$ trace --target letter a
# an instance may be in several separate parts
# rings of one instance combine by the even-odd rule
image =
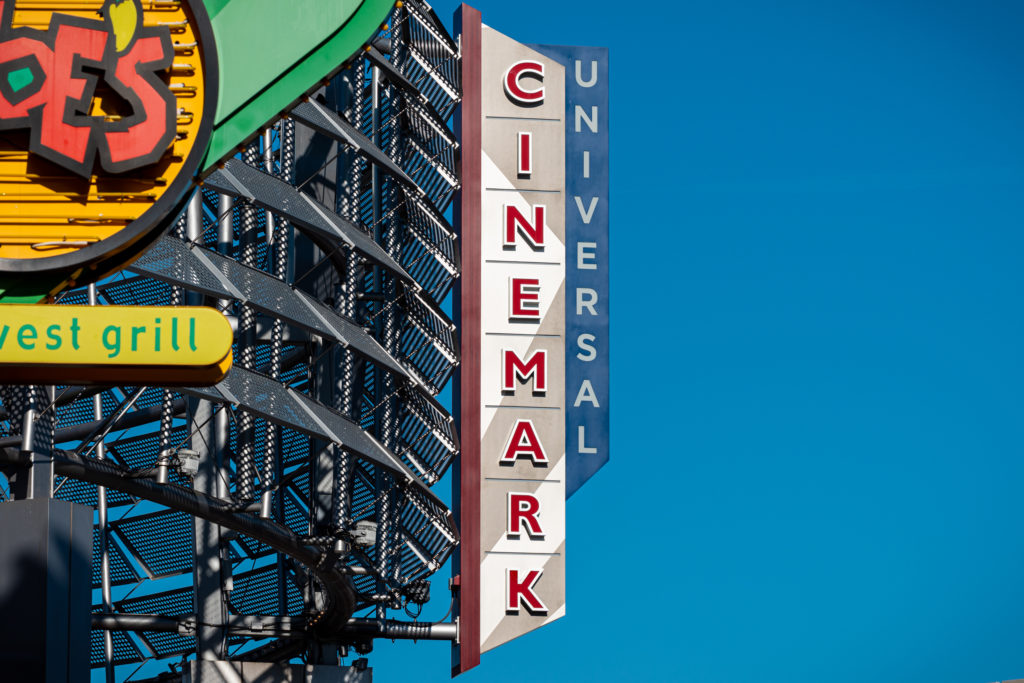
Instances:
[[[587,402],[591,403],[596,408],[600,407],[596,393],[589,379],[584,379],[581,385],[572,407],[580,407],[582,403]]]
[[[517,459],[524,456],[529,458],[535,466],[546,467],[549,462],[533,424],[530,419],[519,419],[515,424],[503,450],[499,463],[503,465],[514,465]]]

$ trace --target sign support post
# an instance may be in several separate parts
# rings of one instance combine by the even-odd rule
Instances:
[[[462,186],[454,206],[454,222],[460,238],[462,271],[460,284],[455,290],[454,310],[461,334],[463,352],[460,370],[455,379],[453,408],[458,420],[462,447],[453,485],[456,492],[454,510],[461,532],[461,542],[457,551],[459,589],[456,614],[460,638],[453,650],[453,675],[464,672],[478,665],[480,658],[480,539],[478,523],[480,512],[480,357],[478,351],[480,340],[481,295],[480,287],[481,269],[480,233],[481,185],[481,13],[464,3],[456,12],[454,30],[461,38],[462,99],[455,116],[457,136],[461,142],[459,176],[462,180]]]

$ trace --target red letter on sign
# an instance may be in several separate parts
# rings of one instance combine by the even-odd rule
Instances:
[[[532,225],[518,208],[512,205],[504,205],[504,236],[503,247],[515,246],[515,237],[517,228],[533,248],[544,248],[545,205],[532,205],[534,217]]]
[[[520,606],[524,606],[531,615],[547,615],[547,608],[534,591],[534,589],[542,574],[542,569],[530,570],[524,573],[517,569],[506,569],[507,580],[506,613],[518,615]]]
[[[92,95],[95,77],[87,75],[83,70],[84,65],[93,66],[102,59],[108,38],[107,32],[62,23],[58,27],[55,41],[53,69],[43,86],[43,92],[47,94],[48,102],[43,108],[39,137],[40,146],[52,151],[50,159],[74,168],[85,177],[90,177],[91,165],[89,141],[92,129],[87,125],[75,125],[69,122],[76,120],[75,106],[80,104],[86,108]],[[65,157],[70,163],[65,162],[59,157]]]
[[[528,132],[518,132],[518,162],[517,173],[519,177],[527,178],[532,174],[532,133]]]
[[[507,536],[515,539],[519,538],[521,529],[525,528],[526,532],[531,539],[538,540],[543,540],[544,534],[537,518],[540,510],[540,500],[532,494],[509,492],[508,497],[508,515]]]
[[[500,465],[514,465],[517,459],[522,456],[529,457],[534,465],[544,467],[548,466],[548,460],[531,420],[527,419],[519,419],[514,426],[499,461]]]
[[[513,64],[505,73],[503,80],[505,92],[512,101],[521,105],[536,105],[543,102],[544,94],[544,85],[530,91],[522,88],[519,82],[523,76],[534,76],[543,82],[544,72],[544,67],[542,63],[530,60],[523,60]]]
[[[510,278],[510,320],[540,320],[539,292],[540,286],[539,279],[531,278]]]
[[[132,103],[134,110],[130,126],[124,129],[104,132],[109,158],[109,170],[117,172],[121,167],[132,168],[141,164],[143,160],[157,161],[174,138],[176,131],[174,124],[175,98],[163,85],[155,71],[170,66],[173,58],[173,48],[169,41],[155,36],[137,39],[130,52],[120,57],[113,75],[108,72],[107,79],[116,90]]]
[[[533,378],[533,394],[544,394],[546,390],[546,350],[542,349],[535,351],[524,363],[513,350],[502,350],[502,392],[514,392],[517,376],[521,381],[526,382]]]

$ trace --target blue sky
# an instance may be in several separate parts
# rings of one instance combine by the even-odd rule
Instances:
[[[568,617],[487,655],[463,681],[663,680],[705,682],[982,682],[1024,677],[1024,526],[1018,501],[1024,484],[1024,327],[1022,323],[1024,166],[1023,5],[1011,2],[931,0],[734,1],[640,4],[479,1],[484,22],[525,43],[605,45],[611,49],[613,461],[569,501]],[[377,680],[447,681],[448,648],[442,643],[379,645],[371,660]],[[447,19],[456,6],[436,3],[438,14]]]

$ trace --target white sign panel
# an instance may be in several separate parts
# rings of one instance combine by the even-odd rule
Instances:
[[[565,612],[565,189],[565,69],[557,62],[483,25],[476,40],[463,18],[464,112],[460,121],[463,144],[463,193],[458,216],[463,246],[463,279],[460,301],[463,362],[459,393],[463,450],[461,468],[460,651],[455,670],[467,670],[482,653],[563,616]],[[474,165],[466,156],[479,154],[478,183]],[[480,59],[478,76],[468,65],[473,58]]]

